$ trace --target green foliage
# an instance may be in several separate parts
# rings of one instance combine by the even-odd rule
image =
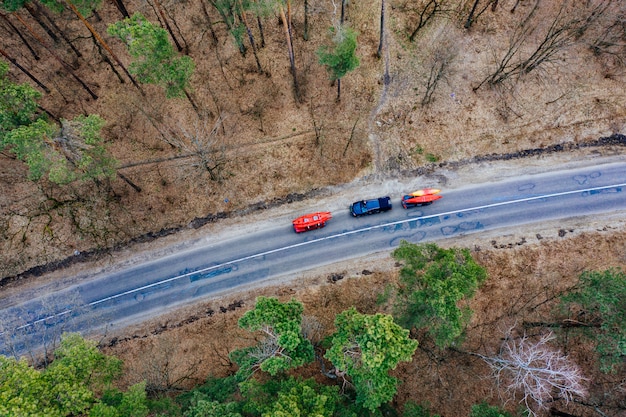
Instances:
[[[222,378],[210,378],[202,385],[195,388],[191,391],[183,394],[177,397],[177,402],[182,405],[183,410],[189,408],[193,401],[197,401],[200,399],[207,401],[215,401],[222,403],[233,400],[234,394],[238,392],[238,384],[239,382],[235,375]]]
[[[585,334],[596,341],[596,350],[600,359],[600,369],[604,372],[616,372],[623,365],[626,354],[626,274],[619,269],[609,269],[604,271],[586,271],[580,275],[578,285],[569,293],[562,297],[561,302],[562,307],[571,309],[575,307],[582,310],[578,316],[592,326],[582,328]],[[591,324],[600,321],[599,327],[595,327]]]
[[[25,0],[2,0],[0,3],[0,9],[9,12],[9,13],[14,12],[18,10],[23,7],[26,2]],[[1,69],[0,71],[0,77],[1,75]],[[1,63],[0,66],[2,65]]]
[[[33,417],[43,415],[54,417],[62,415],[50,404],[46,391],[47,387],[41,377],[41,373],[29,366],[25,359],[19,361],[0,355],[0,416],[16,416]]]
[[[51,170],[53,181],[60,175],[57,173],[68,171],[67,163],[65,159],[51,148],[53,138],[58,130],[56,126],[43,119],[39,119],[28,125],[22,125],[5,134],[3,140],[0,144],[2,148],[8,147],[10,151],[19,159],[26,163],[29,169],[28,178],[34,181],[38,180]]]
[[[94,390],[98,390],[110,384],[112,380],[121,374],[121,360],[103,355],[96,347],[95,342],[83,339],[79,334],[65,334],[62,339],[59,346],[54,353],[55,358],[51,365],[46,369],[42,376],[48,388],[48,395],[55,399],[60,410],[65,414],[72,414],[77,415],[88,409],[95,399]]]
[[[334,33],[333,40],[333,45],[330,49],[328,46],[321,46],[317,53],[320,64],[325,65],[329,73],[331,80],[336,80],[344,77],[347,73],[356,69],[359,65],[359,60],[356,55],[357,39],[357,33],[353,30],[345,26],[340,26],[338,30],[331,28],[331,33]]]
[[[234,23],[232,27],[229,31],[233,38],[237,46],[240,50],[245,50],[244,39],[245,34],[246,36],[246,29],[244,25],[242,24],[236,24]]]
[[[471,408],[470,417],[514,417],[509,413],[502,410],[496,406],[491,406],[484,402],[480,404],[474,404]]]
[[[189,85],[189,81],[194,69],[193,60],[187,56],[177,56],[173,46],[169,41],[167,31],[160,27],[154,25],[138,12],[131,17],[108,26],[108,33],[122,40],[127,46],[130,54],[134,59],[129,67],[129,71],[137,76],[142,83],[155,84],[162,86],[165,90],[167,98],[184,97],[186,89]]]
[[[412,401],[407,401],[404,406],[404,410],[401,417],[431,417],[431,413],[430,408],[426,405],[421,405],[416,403]],[[432,417],[441,417],[438,415],[432,415]]]
[[[231,357],[240,367],[238,374],[241,379],[246,379],[258,368],[273,376],[288,369],[302,365],[313,360],[314,356],[313,348],[310,342],[303,337],[301,328],[303,308],[301,303],[293,299],[285,303],[281,303],[276,298],[260,297],[256,300],[255,308],[245,313],[239,320],[239,327],[251,331],[262,331],[267,337],[256,346],[232,352]]]
[[[128,392],[122,393],[111,388],[112,381],[121,375],[121,361],[116,358],[106,356],[97,350],[95,342],[85,340],[77,334],[63,334],[60,345],[54,353],[54,361],[45,369],[41,371],[34,369],[25,362],[0,356],[0,415],[23,416],[57,416],[88,415],[92,417],[145,417],[147,413],[145,390],[145,384],[141,383],[130,388]],[[97,398],[98,392],[104,392],[102,399]]]
[[[72,164],[72,170],[67,173],[61,173],[55,179],[51,170],[50,179],[57,183],[64,183],[79,179],[84,180],[96,178],[114,177],[117,162],[108,154],[102,138],[99,133],[106,122],[97,115],[86,116],[80,115],[70,121],[62,120],[62,127],[60,135],[56,140],[64,146],[66,158]]]
[[[63,120],[61,128],[40,116],[36,100],[40,98],[40,94],[27,84],[15,84],[6,78],[7,68],[6,63],[0,62],[0,149],[6,148],[29,166],[29,179],[38,180],[47,174],[50,181],[59,184],[65,184],[73,181],[115,176],[116,161],[107,152],[99,132],[106,122],[97,115],[79,116],[71,121]]]
[[[17,84],[8,79],[7,75],[9,70],[8,64],[4,61],[0,61],[0,146],[5,146],[5,136],[13,130],[22,126],[28,126],[39,118],[37,100],[41,98],[41,94],[28,84]]]
[[[156,417],[179,417],[183,416],[180,405],[176,403],[175,399],[166,396],[155,398],[147,398],[147,404],[150,411],[149,415]]]
[[[291,377],[284,380],[272,380],[262,384],[254,380],[250,380],[241,384],[241,390],[245,404],[243,410],[246,414],[265,417],[296,417],[301,416],[328,417],[340,415],[347,417],[354,417],[358,415],[351,406],[344,404],[336,386],[327,386],[316,383],[313,379],[303,380]]]
[[[405,263],[400,272],[400,285],[395,311],[398,322],[406,328],[426,328],[439,347],[445,347],[451,345],[462,335],[464,328],[472,313],[469,308],[460,308],[457,303],[471,298],[480,284],[486,279],[486,271],[473,260],[467,249],[443,249],[434,244],[417,245],[402,241],[400,245],[393,253],[394,258]]]
[[[234,402],[222,403],[205,399],[201,393],[196,391],[192,398],[190,406],[184,414],[184,417],[241,417],[241,414],[237,411],[239,406],[238,404]]]
[[[89,417],[144,417],[148,415],[149,411],[147,404],[147,399],[145,389],[146,385],[143,381],[130,387],[128,391],[124,393],[114,388],[107,389],[102,396],[101,401],[93,406],[89,413]]]
[[[336,332],[332,338],[331,346],[324,356],[333,363],[337,370],[342,371],[352,378],[356,392],[356,403],[370,410],[375,410],[383,403],[391,400],[396,393],[397,379],[388,375],[388,371],[394,369],[400,361],[410,361],[413,353],[417,347],[417,341],[411,340],[408,335],[408,330],[403,329],[394,322],[391,316],[382,314],[364,315],[352,308],[337,315],[335,322]]]
[[[393,286],[389,284],[387,284],[384,289],[382,293],[377,294],[376,300],[376,304],[378,305],[382,305],[387,304],[393,292]]]

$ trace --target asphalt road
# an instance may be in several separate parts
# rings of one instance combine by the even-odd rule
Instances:
[[[443,198],[428,206],[405,210],[400,204],[401,195],[392,196],[393,210],[380,214],[358,218],[351,217],[347,209],[335,212],[325,228],[296,235],[289,222],[225,241],[215,241],[200,248],[179,253],[108,275],[96,276],[75,287],[68,288],[25,302],[13,302],[9,299],[0,300],[0,354],[21,355],[52,343],[62,331],[100,332],[107,326],[121,326],[125,323],[137,322],[182,304],[198,301],[205,297],[263,280],[382,251],[390,251],[403,240],[414,242],[435,241],[461,235],[496,229],[504,229],[526,224],[626,210],[626,161],[523,177],[512,180],[442,191]],[[362,195],[362,198],[382,197],[377,195]]]

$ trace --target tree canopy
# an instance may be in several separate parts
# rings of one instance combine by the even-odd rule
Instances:
[[[356,54],[357,40],[357,33],[351,28],[342,25],[337,28],[332,27],[330,32],[334,34],[332,41],[332,47],[324,46],[317,51],[319,62],[326,67],[332,81],[343,78],[348,72],[352,71],[358,67],[360,62]]]
[[[255,308],[245,313],[239,320],[239,327],[251,331],[262,331],[266,337],[258,345],[232,352],[231,356],[240,367],[238,374],[245,379],[259,368],[273,376],[288,369],[302,365],[313,360],[313,348],[310,342],[303,337],[301,328],[303,308],[301,303],[293,299],[283,304],[275,298],[257,297]]]
[[[580,275],[578,284],[568,293],[563,296],[561,302],[563,306],[573,312],[577,310],[576,320],[583,322],[583,332],[596,341],[596,351],[599,355],[601,371],[606,372],[615,372],[623,365],[626,354],[626,274],[619,269],[609,269],[604,271],[586,271]],[[598,323],[597,327],[594,323]]]
[[[129,71],[137,76],[140,82],[150,84],[156,84],[164,87],[167,98],[184,97],[185,89],[189,87],[190,78],[194,70],[193,60],[187,56],[178,56],[168,38],[168,34],[166,30],[151,23],[141,13],[136,13],[131,17],[109,25],[108,30],[109,34],[118,38],[124,42],[134,60],[129,67]]]
[[[356,390],[356,403],[372,411],[376,409],[383,403],[390,401],[396,393],[397,379],[388,375],[389,370],[395,369],[399,361],[410,361],[419,342],[409,339],[408,330],[403,329],[394,322],[392,316],[381,314],[369,315],[361,314],[356,309],[352,308],[337,315],[335,322],[336,330],[331,339],[331,346],[326,352],[325,357],[332,362],[338,373],[344,372],[351,378]]]
[[[42,96],[28,84],[15,84],[7,78],[8,66],[0,60],[0,149],[6,148],[29,167],[29,179],[38,180],[47,175],[49,180],[58,184],[64,184],[74,181],[114,176],[117,162],[108,153],[99,133],[106,122],[97,115],[80,115],[71,120],[61,120],[61,127],[47,120],[39,110],[37,100]]]
[[[434,244],[417,245],[402,241],[400,245],[393,253],[394,258],[404,263],[400,273],[400,285],[394,315],[402,326],[409,328],[426,328],[440,348],[453,344],[462,334],[465,326],[471,315],[471,310],[467,307],[459,307],[458,302],[471,298],[480,284],[486,279],[486,270],[474,261],[468,249],[443,249]]]
[[[273,381],[262,383],[252,380],[242,383],[242,395],[245,399],[244,411],[254,416],[271,417],[295,417],[299,416],[330,417],[337,415],[336,411],[342,408],[351,409],[344,405],[342,399],[336,386],[328,386],[316,383],[313,379],[304,380],[290,377],[283,380]],[[357,416],[349,412],[341,415],[352,416]]]
[[[46,369],[36,370],[23,359],[18,360],[0,355],[0,415],[31,417],[46,415],[50,417],[80,415],[87,414],[93,417],[145,417],[148,412],[146,404],[145,386],[140,383],[130,388],[128,392],[123,393],[112,387],[111,383],[121,375],[122,363],[116,358],[104,355],[97,348],[95,342],[86,340],[77,334],[65,334],[62,338],[59,346],[54,353],[54,360]],[[98,393],[103,393],[99,398]]]

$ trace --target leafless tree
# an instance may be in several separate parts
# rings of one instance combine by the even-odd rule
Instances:
[[[140,379],[146,381],[146,391],[151,394],[174,392],[181,391],[185,382],[194,380],[198,367],[201,361],[190,352],[185,352],[180,349],[178,342],[168,338],[157,338],[152,346],[147,347],[143,360],[134,362],[131,366],[131,372],[136,375]]]
[[[220,128],[224,119],[220,116],[211,122],[210,118],[206,117],[199,118],[190,123],[190,128],[182,125],[170,128],[167,138],[168,143],[193,157],[197,161],[194,165],[209,173],[211,180],[219,182],[225,180],[225,167],[227,163],[226,147],[220,137]],[[169,126],[177,126],[174,122]]]
[[[545,63],[555,61],[557,54],[573,44],[606,12],[611,0],[607,0],[587,8],[577,8],[571,13],[567,12],[567,2],[564,2],[545,33],[533,47],[527,47],[532,33],[537,31],[537,25],[532,25],[531,20],[540,2],[536,2],[534,7],[525,19],[520,23],[511,36],[507,50],[497,63],[496,68],[472,90],[476,91],[486,83],[493,85],[500,84],[513,77],[528,74]],[[540,18],[545,20],[545,15]]]
[[[491,6],[491,10],[495,11],[499,0],[485,0],[484,4],[480,4],[482,0],[475,0],[472,6],[469,14],[464,26],[468,30],[471,26],[478,18],[481,15]]]
[[[425,68],[428,72],[428,77],[424,83],[425,90],[421,100],[421,106],[427,106],[433,101],[433,95],[441,81],[445,80],[450,70],[450,65],[455,58],[456,54],[455,43],[449,40],[444,40],[435,44],[435,46],[431,49],[425,62]]]
[[[595,55],[601,58],[603,63],[607,69],[612,70],[626,65],[626,3],[622,2],[614,2],[616,3],[610,13],[605,14],[610,18],[603,24],[599,33],[597,33],[590,43],[590,47]]]
[[[420,9],[418,13],[418,21],[416,26],[409,37],[409,41],[413,42],[419,30],[426,26],[427,23],[434,18],[439,15],[443,15],[449,11],[446,8],[446,0],[427,0],[420,5]]]
[[[557,349],[548,343],[555,338],[551,332],[543,335],[537,340],[526,335],[514,337],[510,328],[506,333],[504,341],[498,354],[494,356],[477,355],[487,363],[491,369],[497,385],[506,395],[514,396],[520,391],[522,396],[520,403],[524,403],[531,415],[536,417],[540,410],[546,410],[550,402],[561,399],[568,402],[577,397],[584,398],[587,393],[585,386],[586,381],[579,367]]]

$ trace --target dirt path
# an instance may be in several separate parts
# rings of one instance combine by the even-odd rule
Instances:
[[[376,120],[382,109],[387,105],[388,93],[391,82],[391,78],[389,72],[389,49],[387,45],[389,38],[387,32],[387,24],[384,28],[382,52],[384,70],[382,79],[383,87],[377,104],[370,113],[368,120],[368,138],[372,152],[373,165],[376,173],[380,173],[383,168],[383,162],[381,152],[380,143],[381,137],[376,133],[377,129]]]

